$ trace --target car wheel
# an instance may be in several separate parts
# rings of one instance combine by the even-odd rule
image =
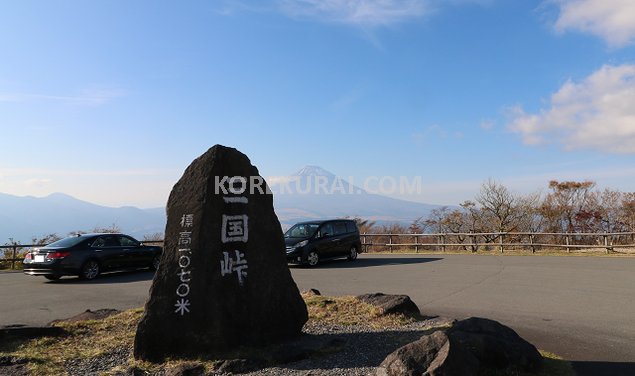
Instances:
[[[159,266],[160,260],[160,255],[158,255],[153,258],[152,263],[150,267],[151,270],[157,270]]]
[[[311,267],[312,267],[316,266],[319,262],[319,255],[314,251],[312,251],[308,253],[307,258],[307,265]]]
[[[62,277],[58,275],[45,275],[44,277],[48,280],[55,281],[59,280]]]
[[[349,261],[353,261],[357,259],[358,255],[357,247],[353,246],[350,249],[349,254],[347,258]]]
[[[82,266],[79,277],[82,279],[88,280],[92,280],[96,278],[100,273],[100,267],[98,262],[94,260],[89,260]]]

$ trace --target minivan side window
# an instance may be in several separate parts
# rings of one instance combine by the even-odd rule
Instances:
[[[339,235],[344,234],[348,231],[347,230],[345,222],[335,222],[334,227],[334,235]]]
[[[347,223],[346,221],[347,232],[350,233],[355,232],[356,230],[356,226],[354,222],[350,221],[348,221]]]
[[[325,223],[320,229],[320,237],[324,237],[325,235],[330,236],[334,235],[334,233],[332,223]]]

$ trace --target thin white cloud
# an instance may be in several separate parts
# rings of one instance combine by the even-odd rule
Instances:
[[[597,35],[604,39],[610,46],[617,47],[627,45],[635,40],[635,1],[631,0],[549,0],[549,2],[555,3],[560,8],[560,12],[554,26],[557,31],[562,32],[569,30],[576,30]]]
[[[488,131],[493,129],[495,124],[493,120],[489,119],[485,119],[481,121],[480,125],[479,125],[481,129]]]
[[[47,185],[51,183],[51,179],[39,178],[30,178],[32,179],[27,179],[24,183],[27,187],[32,188],[40,188]]]
[[[567,149],[593,149],[613,153],[635,153],[635,65],[626,64],[618,66],[606,65],[579,82],[568,81],[555,93],[551,96],[551,107],[534,114],[526,113],[520,105],[511,109],[512,121],[507,125],[512,131],[521,134],[526,144],[538,144],[550,142],[560,143]]]
[[[93,89],[89,90],[84,90],[76,95],[52,95],[44,94],[22,93],[15,93],[0,92],[0,102],[22,102],[47,101],[60,102],[73,105],[80,105],[97,106],[105,104],[115,98],[123,96],[124,92],[120,90]]]
[[[323,21],[340,23],[368,27],[389,25],[420,17],[431,11],[431,1],[427,0],[278,0],[278,6],[281,11],[288,16],[296,18],[311,18]]]

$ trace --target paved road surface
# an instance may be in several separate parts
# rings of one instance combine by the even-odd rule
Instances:
[[[621,370],[627,374],[635,374],[635,258],[493,256],[450,255],[363,255],[357,262],[333,261],[313,269],[291,267],[294,278],[301,289],[316,288],[326,295],[344,295],[377,292],[408,294],[425,314],[455,317],[481,316],[498,320],[511,327],[540,348],[560,354],[567,359],[576,360],[576,368],[589,375],[609,366],[617,374]],[[17,273],[0,273],[0,325],[20,323],[34,325],[73,315],[88,309],[111,308],[124,309],[144,305],[152,276],[150,272],[108,274],[91,283],[69,278],[55,283]]]

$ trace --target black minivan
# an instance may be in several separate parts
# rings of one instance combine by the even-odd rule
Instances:
[[[356,225],[355,221],[346,219],[336,219],[334,220],[311,221],[298,223],[285,232],[286,256],[288,262],[297,263],[315,267],[322,260],[340,258],[346,257],[350,261],[357,259],[357,255],[362,251],[359,231]]]

